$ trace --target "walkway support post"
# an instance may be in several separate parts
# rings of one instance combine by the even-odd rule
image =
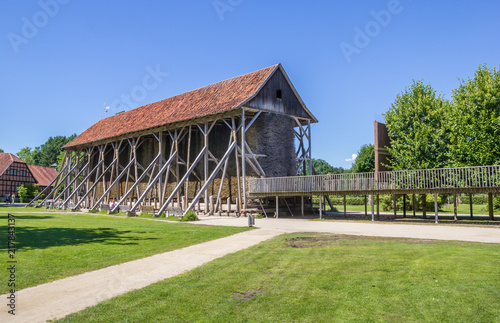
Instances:
[[[456,193],[453,194],[454,212],[454,221],[457,221],[458,220],[457,215],[457,197]]]
[[[380,206],[379,204],[380,200],[380,196],[378,193],[376,196],[376,207],[377,207],[376,211],[377,219],[380,220],[380,211],[379,213],[380,209],[379,206]]]
[[[397,198],[396,194],[393,194],[394,212],[394,218],[398,217],[397,216]]]
[[[406,218],[406,196],[407,198],[406,194],[403,194],[403,217]]]
[[[374,206],[373,195],[371,195],[370,198],[371,202],[372,200],[371,207],[371,220],[373,221],[375,220],[374,213]]]
[[[343,196],[344,208],[344,215],[346,218],[346,195]]]
[[[276,206],[275,217],[278,218],[279,216],[279,198],[280,197],[276,196]]]
[[[413,217],[415,217],[416,213],[416,201],[415,194],[412,194],[412,205],[413,213]]]
[[[494,220],[493,203],[493,193],[489,192],[488,195],[488,200],[489,218],[490,220]]]
[[[472,193],[469,194],[470,210],[470,218],[473,219],[473,198]]]
[[[319,218],[322,219],[322,201],[323,197],[321,194],[319,197]]]
[[[427,209],[426,194],[422,194],[421,197],[422,209],[423,215],[423,219],[426,219],[427,218],[426,213]]]
[[[435,223],[438,223],[438,206],[437,197],[437,193],[438,192],[434,193],[434,199],[435,215]]]
[[[364,198],[365,213],[365,216],[367,216],[367,196],[365,193]]]

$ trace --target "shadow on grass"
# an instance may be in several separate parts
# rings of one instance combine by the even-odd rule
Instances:
[[[54,218],[54,216],[48,215],[21,215],[15,214],[15,219],[32,219],[39,220],[50,219]],[[3,219],[5,219],[5,221],[8,217],[8,213],[0,215],[0,220]]]
[[[145,237],[137,237],[137,231],[130,235],[131,231],[122,231],[111,228],[47,228],[25,227],[16,227],[16,250],[24,250],[43,249],[58,246],[67,246],[94,243],[98,243],[110,245],[137,245],[138,241],[149,240],[156,240],[159,238]],[[7,241],[6,234],[8,230],[7,226],[0,226],[0,237],[1,241]]]

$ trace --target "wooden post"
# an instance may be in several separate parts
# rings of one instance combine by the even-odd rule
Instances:
[[[396,194],[393,194],[394,211],[394,218],[398,217],[397,216],[397,201]]]
[[[426,214],[427,208],[426,198],[426,194],[422,194],[421,197],[422,209],[423,215],[423,219],[426,219],[427,218]]]
[[[365,205],[364,204],[365,208],[365,216],[367,216],[367,196],[365,193],[364,198],[364,203]]]
[[[470,218],[473,219],[473,197],[472,193],[469,194],[470,206]]]
[[[456,193],[453,194],[454,210],[454,220],[456,221],[458,220],[457,215],[457,198]]]
[[[344,211],[344,215],[346,218],[346,195],[343,196]]]
[[[415,194],[412,194],[412,201],[413,217],[417,216],[416,215],[416,201]]]
[[[374,206],[373,195],[371,195],[370,198],[372,202],[371,205],[371,216],[373,222],[375,220],[374,213]]]
[[[376,208],[377,206],[376,211],[377,219],[380,220],[380,206],[379,204],[380,200],[380,196],[378,193],[376,196]]]
[[[304,196],[301,196],[301,215],[304,216],[305,202]]]
[[[209,199],[209,214],[212,215],[214,214],[214,203],[213,196],[210,196]]]
[[[437,193],[434,193],[434,199],[435,215],[435,223],[438,223],[438,206],[437,197]]]
[[[493,202],[493,193],[489,192],[491,193],[488,193],[488,200],[489,218],[490,220],[494,220]]]
[[[323,196],[320,195],[319,198],[319,218],[322,219],[322,202]]]
[[[230,216],[231,208],[231,200],[228,196],[227,201],[227,215]]]
[[[279,198],[280,197],[276,196],[276,208],[275,217],[278,218],[279,216]]]
[[[403,194],[403,217],[406,218],[406,199],[407,195],[405,194]]]

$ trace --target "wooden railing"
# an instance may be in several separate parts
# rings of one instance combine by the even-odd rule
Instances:
[[[500,191],[500,164],[491,166],[485,166],[450,168],[392,171],[373,173],[360,173],[302,176],[248,179],[248,187],[250,195],[266,195],[294,193],[328,193],[332,194],[339,193],[387,193],[408,192],[421,193],[434,191],[449,192],[465,192]]]

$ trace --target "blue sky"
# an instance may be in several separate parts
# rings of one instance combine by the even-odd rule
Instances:
[[[461,79],[472,77],[480,63],[499,68],[500,64],[500,18],[500,1],[459,1],[402,0],[365,1],[243,0],[153,1],[5,0],[0,15],[0,148],[16,154],[21,148],[40,146],[50,136],[78,134],[100,119],[124,109],[129,109],[281,62],[304,101],[320,122],[313,126],[313,157],[324,159],[334,166],[351,167],[347,160],[364,144],[373,143],[373,120],[382,121],[384,114],[398,94],[411,84],[413,79],[422,79],[448,98]],[[116,105],[124,95],[131,97],[126,107]],[[105,106],[112,106],[106,114]]]

